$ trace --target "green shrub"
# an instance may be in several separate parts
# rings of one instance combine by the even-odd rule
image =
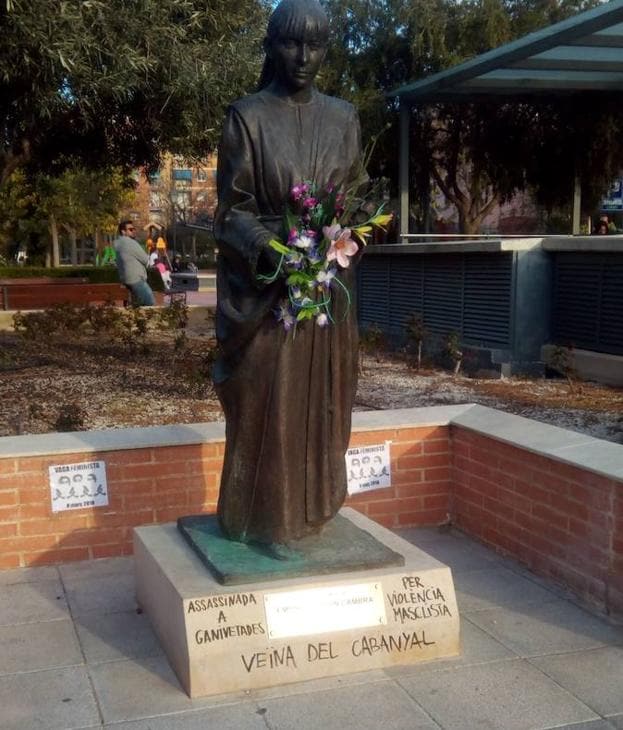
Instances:
[[[79,307],[69,304],[59,304],[44,310],[28,312],[16,312],[13,316],[13,322],[14,330],[22,335],[25,339],[47,341],[59,334],[71,333],[72,337],[78,336],[89,319],[89,306]]]
[[[460,370],[464,354],[461,348],[460,337],[459,332],[451,331],[446,336],[444,342],[444,353],[448,356],[452,363],[454,375],[457,375]]]
[[[424,324],[423,316],[418,312],[413,312],[408,318],[405,326],[405,330],[408,350],[415,353],[415,365],[418,371],[421,369],[422,361],[422,352],[424,340],[428,334]]]
[[[56,268],[32,267],[27,266],[21,267],[0,267],[0,279],[21,279],[45,277],[50,278],[85,278],[91,283],[119,283],[117,268],[113,266],[102,267],[84,266],[67,266]],[[147,270],[149,284],[153,291],[164,292],[164,283],[158,271],[151,268]]]
[[[375,357],[378,363],[381,359],[381,352],[387,348],[387,339],[383,330],[374,322],[369,324],[366,328],[362,329],[359,334],[359,372],[364,373],[364,353]]]
[[[53,425],[57,432],[69,432],[85,430],[85,419],[87,414],[81,406],[75,402],[65,403],[60,405],[57,415]]]
[[[86,278],[91,283],[114,283],[119,282],[119,279],[116,267],[69,266],[65,267],[54,268],[34,267],[24,266],[22,267],[0,267],[0,278],[13,279],[40,278],[38,277],[57,278]]]
[[[189,307],[182,301],[174,300],[167,306],[162,308],[159,312],[159,323],[163,328],[172,330],[183,329],[187,326],[189,317]]]

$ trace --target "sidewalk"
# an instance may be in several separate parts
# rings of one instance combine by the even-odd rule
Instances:
[[[576,606],[560,591],[458,533],[441,533],[430,528],[401,530],[400,534],[452,567],[462,620],[463,653],[460,658],[414,666],[374,671],[253,692],[191,700],[182,692],[144,616],[135,612],[131,558],[119,558],[71,564],[65,566],[0,572],[0,729],[5,730],[64,730],[79,728],[114,728],[120,730],[427,730],[525,729],[570,728],[577,730],[623,729],[623,626],[616,627]]]

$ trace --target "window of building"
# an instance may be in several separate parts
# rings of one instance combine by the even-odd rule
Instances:
[[[184,180],[192,183],[192,169],[184,169],[174,168],[172,171],[172,176],[173,180]]]

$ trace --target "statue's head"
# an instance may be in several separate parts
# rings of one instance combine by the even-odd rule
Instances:
[[[294,93],[310,88],[326,54],[329,32],[328,18],[317,0],[282,0],[270,16],[264,46],[266,61],[259,86],[263,88],[274,80],[289,92]]]

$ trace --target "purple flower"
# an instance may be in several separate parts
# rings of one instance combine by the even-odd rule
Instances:
[[[275,312],[277,317],[277,321],[282,323],[285,331],[288,331],[295,325],[296,321],[288,306],[284,303],[282,303]]]
[[[329,324],[329,320],[327,314],[323,313],[320,313],[316,318],[316,322],[318,326],[323,327],[327,326]]]
[[[319,263],[322,261],[322,257],[317,248],[313,246],[307,253],[307,259],[310,264],[314,265]]]
[[[332,279],[336,276],[336,272],[334,269],[330,268],[328,269],[319,271],[316,276],[316,281],[320,284],[326,288],[330,287]]]
[[[301,183],[294,186],[291,191],[291,196],[295,201],[299,201],[309,190],[309,186],[305,183]]]
[[[304,233],[293,238],[289,238],[288,243],[298,248],[306,250],[311,248],[314,243],[314,239]]]
[[[345,208],[345,197],[343,193],[341,193],[336,196],[335,206],[335,210],[337,217],[341,216],[344,212]]]
[[[293,252],[286,255],[285,260],[287,265],[292,268],[298,270],[303,266],[303,255],[297,252]]]

